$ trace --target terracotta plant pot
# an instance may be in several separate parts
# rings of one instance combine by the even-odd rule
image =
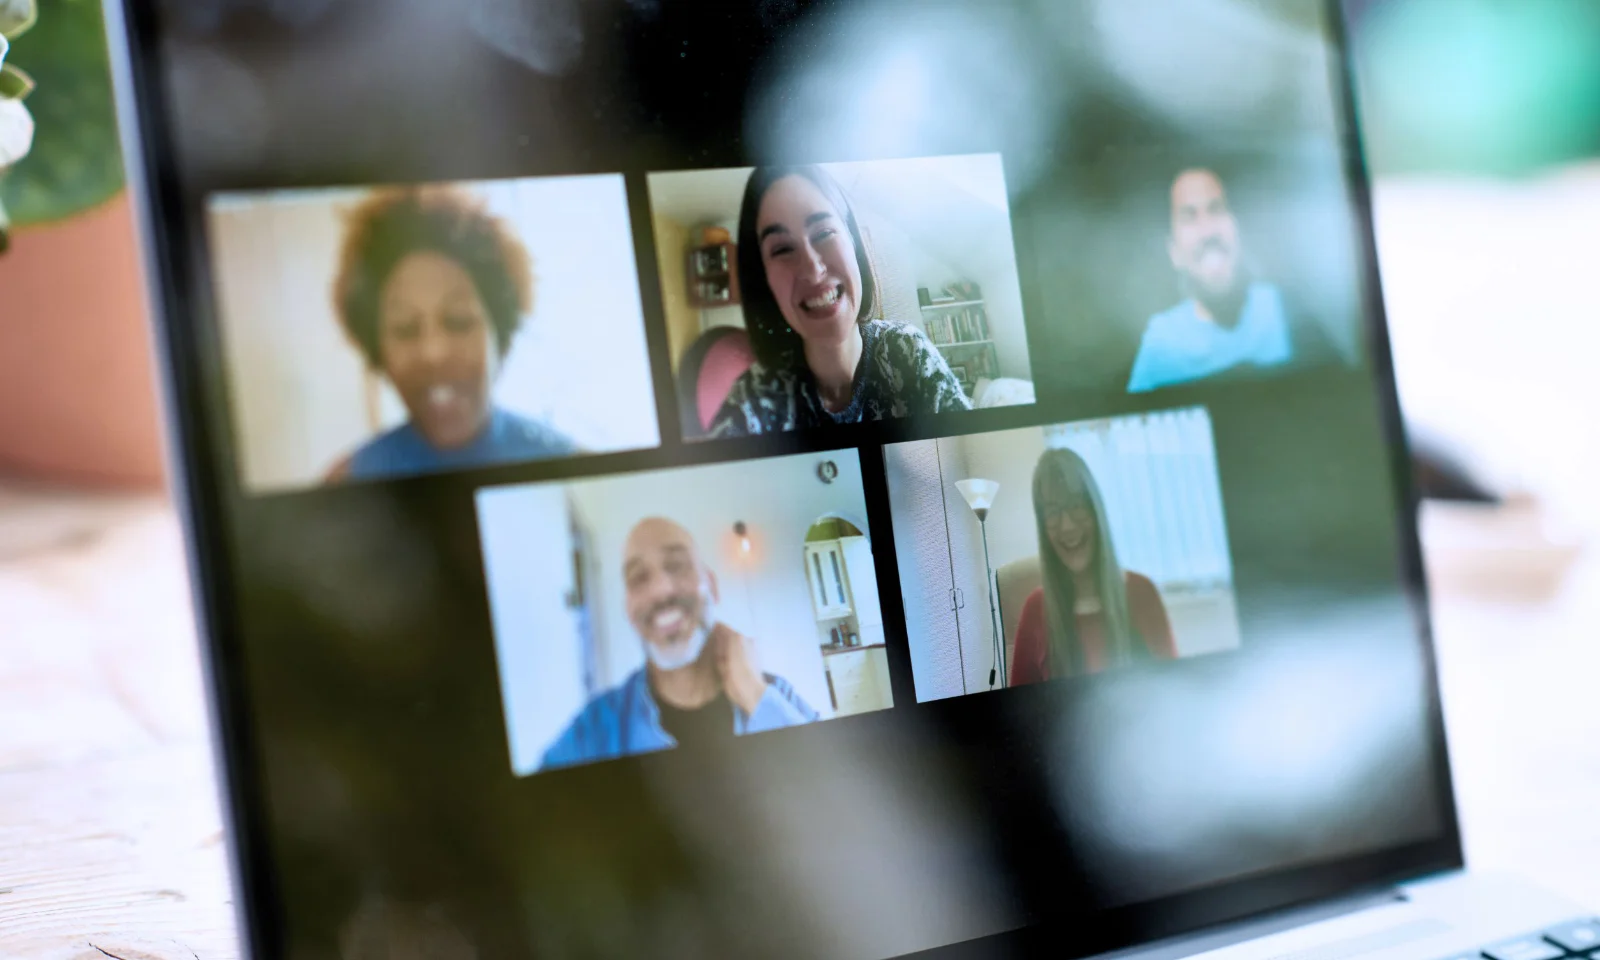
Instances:
[[[106,486],[149,488],[160,484],[163,469],[153,365],[132,221],[125,193],[105,205],[63,222],[14,230],[10,251],[0,257],[0,474]]]

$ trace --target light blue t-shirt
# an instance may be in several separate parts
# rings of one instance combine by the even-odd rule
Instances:
[[[677,741],[662,727],[660,711],[651,691],[646,669],[642,668],[630,675],[620,686],[594,696],[543,756],[540,766],[542,770],[668,749],[677,746]],[[737,736],[818,721],[820,715],[806,703],[785,679],[771,674],[763,674],[768,686],[753,712],[747,714],[735,705],[728,720]]]
[[[442,450],[435,447],[409,421],[367,442],[352,455],[347,473],[349,480],[369,479],[466,469],[503,463],[574,455],[578,450],[571,440],[548,425],[495,407],[484,428],[475,439],[463,447]]]
[[[1137,393],[1208,378],[1243,364],[1267,369],[1288,363],[1293,357],[1290,327],[1279,288],[1262,281],[1250,284],[1237,324],[1228,329],[1201,316],[1192,298],[1150,318],[1144,333],[1126,391]]]

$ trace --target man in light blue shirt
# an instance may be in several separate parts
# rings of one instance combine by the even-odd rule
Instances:
[[[1242,265],[1238,227],[1220,178],[1211,170],[1195,168],[1180,172],[1171,186],[1171,231],[1168,242],[1169,257],[1189,297],[1148,320],[1127,388],[1131,394],[1218,376],[1231,371],[1282,367],[1297,358],[1294,336],[1280,290],[1274,284],[1250,279]]]
[[[657,517],[637,523],[625,543],[623,572],[628,618],[643,642],[647,663],[616,687],[592,698],[543,756],[541,770],[666,749],[683,744],[717,743],[741,735],[812,722],[820,717],[782,677],[761,672],[754,662],[754,643],[715,618],[719,592],[716,576],[703,562],[691,534],[679,524]]]

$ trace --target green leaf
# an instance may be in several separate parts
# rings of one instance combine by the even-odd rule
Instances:
[[[30,75],[13,64],[0,65],[0,99],[15,100],[24,100],[31,93],[36,84]]]
[[[60,219],[102,203],[116,195],[124,183],[100,4],[83,0],[40,0],[37,25],[13,44],[12,59],[25,66],[38,85],[27,102],[36,125],[32,152],[0,181],[0,197],[17,226]]]
[[[35,23],[37,16],[37,0],[0,0],[0,36],[14,38],[26,31]],[[0,48],[1,55],[4,48]]]

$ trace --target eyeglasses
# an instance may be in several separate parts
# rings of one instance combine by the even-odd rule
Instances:
[[[1094,512],[1090,506],[1082,503],[1070,505],[1045,503],[1041,512],[1047,520],[1064,516],[1077,525],[1085,525],[1093,520]]]

